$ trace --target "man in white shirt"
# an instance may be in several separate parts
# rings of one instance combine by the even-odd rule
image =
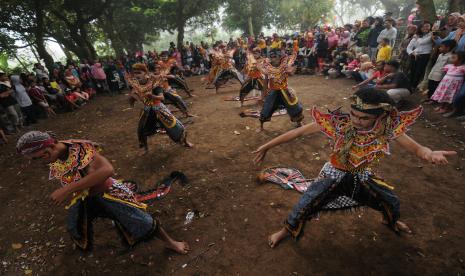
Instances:
[[[391,48],[394,48],[397,35],[397,29],[392,26],[393,22],[393,20],[391,19],[387,19],[385,22],[385,29],[382,30],[377,39],[378,45],[384,38],[388,38],[389,39]]]

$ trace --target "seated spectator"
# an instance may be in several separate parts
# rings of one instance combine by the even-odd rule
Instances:
[[[35,63],[37,64],[34,64],[34,71],[36,75],[37,79],[49,78],[49,75],[48,71],[44,68],[44,66],[39,63]]]
[[[10,121],[15,129],[15,130],[19,130],[22,125],[22,115],[20,109],[20,107],[17,102],[13,95],[13,90],[10,82],[5,72],[0,71],[0,104],[5,111],[8,116]]]
[[[51,116],[56,115],[52,108],[50,106],[45,96],[46,92],[44,88],[40,86],[34,81],[32,83],[28,93],[32,101],[45,111],[46,115],[48,116],[53,115]]]
[[[464,82],[465,70],[465,52],[455,52],[452,54],[450,59],[451,63],[444,66],[443,70],[447,73],[442,79],[434,93],[431,99],[441,104],[439,107],[435,108],[435,111],[439,113],[452,113],[445,117],[452,116],[455,112],[454,107],[452,104],[455,97],[461,88]]]
[[[376,65],[376,71],[369,77],[363,81],[358,84],[351,87],[355,90],[365,86],[369,87],[373,87],[381,82],[385,76],[384,67],[386,62],[382,61],[378,61]]]
[[[65,71],[64,80],[69,88],[72,90],[79,88],[80,88],[82,84],[81,84],[80,80],[73,75],[71,70],[70,69],[66,69]]]
[[[389,44],[390,42],[389,38],[383,38],[383,39],[380,44],[380,48],[378,50],[376,61],[377,62],[383,61],[384,62],[389,61],[391,58],[392,53],[392,49]]]
[[[19,75],[12,75],[11,78],[12,87],[15,91],[14,96],[20,107],[21,111],[25,117],[23,125],[28,126],[28,125],[37,123],[37,117],[34,109],[33,104],[27,92],[26,88],[22,85],[21,80]]]
[[[42,81],[42,86],[45,88],[47,100],[51,103],[55,104],[57,106],[61,109],[63,109],[65,105],[65,97],[63,92],[53,77],[49,80],[48,78],[43,78]]]
[[[354,58],[353,57],[351,61],[349,56],[349,61],[347,65],[343,68],[342,72],[346,77],[347,78],[351,78],[354,71],[359,70],[360,66],[360,56]]]
[[[396,103],[400,102],[403,99],[407,97],[411,94],[411,85],[409,80],[404,73],[399,71],[400,63],[396,60],[391,60],[386,63],[384,67],[385,77],[378,82],[375,86],[376,90],[377,89],[385,90],[394,101]]]

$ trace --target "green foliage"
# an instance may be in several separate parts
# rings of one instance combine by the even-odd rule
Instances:
[[[250,27],[252,27],[254,35],[260,33],[263,27],[269,27],[273,22],[274,17],[278,11],[276,8],[276,0],[227,0],[225,8],[225,16],[223,24],[226,29],[230,31],[236,30],[240,30],[244,33],[250,34]],[[251,20],[252,26],[249,25],[249,17]]]
[[[289,29],[294,29],[299,28],[302,30],[314,25],[319,21],[322,15],[327,16],[333,6],[333,0],[288,0],[286,1],[277,1],[278,12],[275,21],[275,25],[280,28]]]

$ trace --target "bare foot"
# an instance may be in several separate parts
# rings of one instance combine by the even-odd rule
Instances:
[[[269,236],[268,243],[271,248],[273,248],[277,246],[281,240],[282,240],[289,235],[289,232],[284,228],[282,228],[282,229]]]
[[[167,243],[166,248],[168,248],[174,251],[179,254],[184,255],[188,254],[188,253],[190,250],[188,243],[184,242],[172,241],[174,242]]]
[[[138,156],[143,156],[147,154],[148,153],[148,149],[143,148],[141,149],[140,150],[138,154]]]
[[[264,131],[264,129],[265,128],[261,127],[256,129],[256,133],[260,133]]]
[[[298,128],[304,125],[303,124],[302,122],[297,122],[296,124],[296,128]]]
[[[408,226],[408,225],[401,221],[397,221],[396,224],[396,225],[400,231],[405,232],[403,233],[411,234],[413,233],[411,229]]]
[[[199,116],[191,113],[189,113],[188,112],[187,117],[197,117]]]
[[[396,225],[398,229],[402,232],[409,234],[413,234],[412,230],[408,227],[408,225],[403,222],[398,220],[397,222],[396,220]],[[388,225],[388,223],[384,218],[382,222],[384,225]]]
[[[191,143],[186,140],[184,144],[185,147],[191,148],[195,145]]]

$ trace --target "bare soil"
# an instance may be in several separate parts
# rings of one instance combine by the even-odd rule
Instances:
[[[434,149],[447,149],[459,151],[448,166],[439,167],[423,163],[393,143],[391,156],[384,159],[375,171],[394,185],[401,200],[402,220],[409,224],[415,234],[398,236],[382,224],[380,214],[372,210],[324,215],[308,224],[303,237],[299,241],[285,240],[275,250],[267,246],[267,236],[278,229],[300,196],[297,192],[284,190],[276,185],[255,183],[255,176],[264,167],[281,164],[298,168],[309,178],[316,175],[330,153],[327,141],[322,135],[307,137],[270,151],[262,167],[253,166],[251,152],[265,142],[293,128],[288,116],[273,117],[271,123],[265,125],[266,131],[257,134],[258,119],[239,117],[239,103],[224,101],[223,96],[237,95],[239,86],[235,84],[221,89],[218,94],[202,87],[198,77],[188,79],[197,97],[187,99],[197,117],[186,125],[190,139],[196,146],[191,150],[172,143],[164,134],[149,138],[150,154],[144,157],[138,157],[136,130],[140,106],[129,109],[126,96],[99,96],[81,110],[41,121],[35,129],[55,131],[61,138],[82,138],[101,143],[104,148],[103,154],[113,163],[118,177],[136,180],[146,189],[175,170],[184,172],[191,181],[186,187],[176,185],[168,196],[151,207],[150,212],[155,213],[172,236],[189,242],[193,250],[185,257],[164,249],[160,241],[154,240],[143,243],[130,250],[123,247],[110,220],[95,221],[95,247],[92,254],[83,254],[74,248],[65,230],[66,210],[52,205],[48,197],[59,185],[47,181],[48,169],[38,164],[28,164],[13,150],[16,137],[10,136],[10,144],[0,148],[0,274],[9,275],[291,275],[463,275],[465,271],[465,225],[464,152],[465,130],[456,120],[435,116],[428,105],[423,116],[409,132],[417,141]],[[289,80],[306,109],[306,123],[311,120],[307,110],[313,106],[331,109],[347,105],[345,100],[351,93],[351,80],[329,80],[316,76],[295,76]],[[197,214],[191,224],[184,225],[185,213],[194,210]],[[410,106],[419,102],[419,96],[411,96]]]

